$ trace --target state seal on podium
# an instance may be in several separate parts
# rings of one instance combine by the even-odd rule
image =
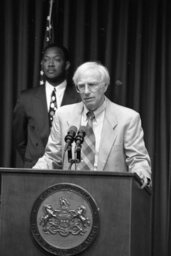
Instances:
[[[40,247],[49,253],[53,255],[57,255],[66,256],[75,255],[87,249],[94,241],[98,234],[100,224],[99,217],[99,210],[95,201],[88,191],[81,187],[75,184],[69,183],[60,183],[52,186],[43,191],[35,201],[32,208],[30,221],[31,227],[31,232],[34,239]]]

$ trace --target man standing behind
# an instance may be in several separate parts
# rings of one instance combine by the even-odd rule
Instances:
[[[67,74],[70,66],[69,55],[68,51],[65,47],[52,44],[44,48],[41,64],[44,75],[45,81],[43,85],[31,89],[25,90],[21,93],[17,101],[14,111],[13,122],[14,140],[16,148],[23,161],[23,166],[27,168],[31,168],[44,153],[44,151],[48,138],[52,124],[54,114],[56,109],[63,105],[75,103],[80,101],[80,97],[78,93],[77,94],[74,87],[71,82],[70,85],[67,81]]]
[[[141,178],[143,187],[150,184],[151,178],[151,164],[149,155],[145,146],[143,128],[142,130],[140,115],[136,111],[114,103],[109,100],[105,95],[105,93],[110,83],[110,77],[107,69],[101,64],[94,62],[86,62],[77,68],[73,78],[76,88],[81,97],[82,102],[62,107],[56,112],[52,129],[44,154],[32,168],[54,169],[57,168],[67,170],[74,168],[79,170],[125,172],[136,173]],[[72,127],[76,127],[79,131],[82,127],[86,127],[86,134],[82,146],[80,162],[75,165],[71,166],[65,153],[65,136]],[[75,141],[75,146],[73,142],[74,153],[78,151],[78,143],[80,139],[76,134]]]

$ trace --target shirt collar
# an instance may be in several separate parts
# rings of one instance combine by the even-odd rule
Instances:
[[[59,90],[65,89],[67,84],[66,80],[63,81],[63,82],[56,86],[55,85],[56,90],[60,89]],[[53,91],[54,87],[55,86],[51,85],[47,80],[46,82],[46,86],[48,90]]]
[[[106,109],[106,96],[103,103],[98,109],[97,108],[94,112],[93,110],[95,117],[96,120],[100,114]],[[87,114],[86,116],[87,112],[89,112],[89,111],[85,105],[84,104],[83,113],[83,117],[86,122],[87,118]]]

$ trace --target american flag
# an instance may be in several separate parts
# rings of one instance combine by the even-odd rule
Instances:
[[[50,0],[49,3],[49,11],[48,15],[46,19],[46,28],[45,32],[43,45],[43,49],[49,44],[54,43],[54,31],[52,19],[52,12],[54,0]],[[40,70],[40,83],[41,85],[44,84],[44,79],[43,72],[44,71]]]

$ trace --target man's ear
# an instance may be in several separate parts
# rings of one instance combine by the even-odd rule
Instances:
[[[106,92],[108,88],[109,85],[107,84],[105,84],[104,88],[104,92]]]
[[[68,71],[70,67],[71,63],[70,65],[70,61],[66,61],[65,70]]]

